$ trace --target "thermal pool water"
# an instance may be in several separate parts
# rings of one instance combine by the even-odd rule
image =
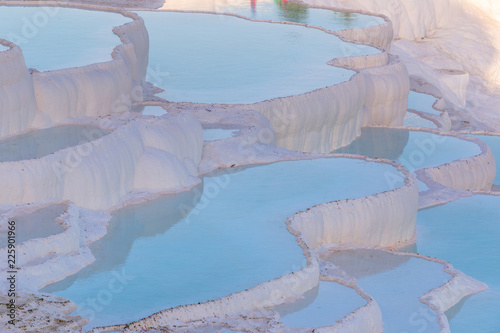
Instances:
[[[108,130],[93,126],[85,125],[65,125],[63,126],[57,126],[45,129],[32,130],[23,134],[8,137],[0,140],[0,162],[18,161],[39,158],[51,154],[60,150],[98,139],[111,132]]]
[[[474,195],[436,207],[419,211],[417,223],[418,236],[417,241],[417,249],[419,253],[445,260],[466,274],[487,284],[489,289],[465,299],[447,312],[450,323],[451,331],[455,333],[478,332],[496,332],[500,326],[500,319],[498,315],[500,311],[500,260],[500,209],[500,196],[482,195]]]
[[[220,15],[171,12],[145,12],[138,13],[144,18],[150,37],[150,51],[148,80],[165,91],[157,95],[171,102],[219,103],[226,104],[247,104],[275,98],[301,94],[348,80],[355,72],[327,65],[328,60],[340,57],[380,53],[378,49],[367,46],[359,46],[344,42],[334,35],[316,29],[293,25],[275,23],[255,22],[235,17],[227,16],[221,19]]]
[[[235,170],[221,170],[218,174],[204,177],[203,184],[187,192],[163,197],[146,204],[127,207],[115,213],[106,236],[91,246],[96,261],[78,273],[59,283],[49,286],[45,290],[70,299],[80,306],[76,313],[92,319],[88,327],[129,322],[145,317],[157,311],[181,305],[207,301],[225,296],[301,269],[305,264],[304,253],[284,224],[287,218],[297,212],[319,204],[341,199],[362,197],[392,189],[382,176],[386,172],[399,172],[393,166],[353,159],[337,158],[283,162]],[[109,294],[111,283],[119,285],[120,292],[112,292],[112,298],[94,308],[89,301],[90,297],[99,299]],[[117,282],[117,276],[131,277],[123,283]]]
[[[115,47],[121,43],[120,38],[112,32],[113,28],[132,21],[131,19],[116,13],[101,11],[96,11],[59,7],[40,7],[0,6],[0,37],[16,44],[22,49],[28,68],[34,68],[39,71],[45,71],[83,66],[112,60],[111,55]]]

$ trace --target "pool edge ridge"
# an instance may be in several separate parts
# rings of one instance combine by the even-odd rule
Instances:
[[[34,90],[37,106],[37,116],[33,123],[42,121],[51,123],[55,123],[67,117],[84,116],[100,116],[121,111],[114,106],[119,98],[124,95],[134,99],[142,99],[142,82],[145,78],[148,61],[149,47],[149,36],[142,19],[136,14],[116,7],[102,6],[79,3],[72,3],[52,1],[17,1],[0,2],[0,6],[24,6],[39,7],[47,6],[109,12],[121,15],[132,20],[110,31],[120,37],[120,43],[111,50],[111,60],[103,62],[89,64],[84,66],[39,72],[35,70],[30,74],[33,78]],[[76,99],[81,102],[72,103]],[[101,96],[107,96],[104,101]],[[107,75],[103,81],[103,74]]]

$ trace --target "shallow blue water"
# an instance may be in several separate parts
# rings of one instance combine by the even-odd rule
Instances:
[[[410,127],[420,127],[434,129],[438,129],[438,127],[435,123],[416,114],[415,113],[407,112],[405,115],[403,126]]]
[[[466,274],[487,284],[489,289],[478,294],[471,296],[454,308],[450,309],[447,313],[450,320],[451,331],[455,333],[482,332],[498,332],[500,328],[500,282],[499,278],[500,274],[500,196],[475,195],[465,198],[437,207],[419,211],[417,225],[418,232],[417,247],[419,253],[443,259],[450,262],[453,266]]]
[[[436,115],[440,115],[442,112],[437,110],[433,108],[433,106],[437,99],[433,96],[428,94],[420,93],[414,91],[410,91],[408,98],[408,109],[412,109],[418,111],[424,112]]]
[[[92,126],[74,125],[67,125],[65,126],[57,126],[50,128],[30,131],[26,133],[5,138],[0,140],[0,162],[18,161],[39,158],[48,155],[60,150],[98,139],[110,133],[110,131]]]
[[[60,223],[56,222],[56,220],[65,210],[67,206],[60,204],[54,204],[47,207],[40,209],[28,214],[21,214],[12,218],[16,223],[16,244],[20,244],[31,239],[43,238],[64,232],[64,229]],[[0,247],[7,246],[8,236],[7,230],[0,230]]]
[[[2,44],[0,44],[0,52],[5,51],[10,49],[10,47],[5,46]]]
[[[144,115],[151,115],[159,117],[168,113],[163,107],[159,106],[145,106],[141,112]]]
[[[222,170],[219,175],[204,177],[204,186],[179,195],[164,197],[144,205],[128,207],[116,213],[110,223],[109,234],[91,247],[97,261],[76,275],[45,289],[79,304],[78,314],[92,317],[89,326],[123,323],[144,317],[162,309],[219,298],[300,269],[306,264],[303,252],[285,226],[285,219],[297,212],[317,204],[339,199],[354,198],[382,192],[392,188],[381,175],[387,172],[398,172],[392,166],[350,159],[321,159],[308,161],[282,162],[239,170]],[[119,285],[116,279],[124,274],[134,277]],[[93,307],[92,299],[97,299],[97,306]]]
[[[392,333],[409,332],[440,332],[440,327],[437,321],[437,314],[424,304],[420,302],[419,298],[429,291],[440,286],[449,280],[451,276],[443,271],[443,265],[414,257],[394,255],[374,250],[338,250],[324,257],[333,263],[350,275],[356,278],[359,286],[367,293],[374,298],[381,308],[384,325],[384,332]]]
[[[335,153],[344,153],[359,154],[374,157],[380,157],[394,160],[404,165],[408,170],[412,172],[419,169],[438,166],[458,159],[471,157],[480,154],[480,147],[475,143],[448,136],[443,136],[426,132],[386,128],[377,128],[362,128],[362,134],[356,140],[346,147],[336,150]]]
[[[336,320],[340,320],[349,313],[366,304],[366,300],[361,297],[355,290],[334,282],[320,281],[318,286],[307,292],[303,296],[303,298],[295,302],[278,306],[274,308],[280,315],[280,321],[289,327],[298,328],[308,328],[334,325]]]
[[[383,19],[379,17],[353,13],[341,12],[323,9],[312,8],[293,2],[285,0],[257,0],[259,1],[237,0],[214,3],[213,1],[199,0],[184,1],[166,0],[162,9],[211,11],[219,13],[230,13],[256,19],[295,22],[318,26],[333,31],[375,26],[385,23]]]
[[[341,41],[338,37],[320,30],[300,26],[272,23],[252,22],[248,20],[227,16],[221,19],[220,15],[166,12],[140,12],[146,23],[150,36],[150,51],[148,80],[165,91],[157,95],[169,101],[235,104],[248,104],[274,98],[300,94],[348,80],[355,72],[326,65],[330,59],[344,56],[351,51],[355,55],[379,53],[377,49],[366,46],[359,46]]]
[[[494,181],[494,185],[500,185],[500,136],[477,135],[476,135],[469,135],[478,139],[479,139],[484,142],[490,147],[495,158],[496,166],[496,177]]]
[[[115,13],[56,7],[19,7],[0,6],[0,37],[19,45],[23,52],[28,68],[35,68],[40,71],[52,70],[82,66],[111,60],[111,54],[114,48],[121,43],[119,37],[112,32],[112,28],[131,21],[131,19]]]
[[[204,129],[203,131],[204,141],[213,141],[225,139],[229,138],[234,137],[239,130],[231,129]]]

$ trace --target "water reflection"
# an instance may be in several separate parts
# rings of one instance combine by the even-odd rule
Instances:
[[[116,212],[109,224],[107,234],[102,238],[91,245],[91,251],[95,258],[95,262],[85,268],[77,275],[73,275],[58,283],[46,287],[43,291],[52,292],[66,289],[72,285],[75,280],[88,278],[100,272],[111,271],[124,264],[130,252],[135,241],[141,238],[149,238],[164,233],[181,220],[188,214],[191,208],[195,207],[200,198],[199,193],[203,191],[203,183],[190,190],[190,191],[162,196],[145,204],[128,206]]]
[[[326,9],[308,7],[298,3],[287,0],[187,0],[181,1],[167,0],[161,9],[167,10],[185,10],[208,11],[220,13],[230,13],[245,16],[252,18],[266,20],[275,20],[302,23],[319,26],[332,31],[373,26],[384,23],[383,19],[376,17],[355,13],[339,12]]]
[[[274,0],[275,4],[278,5],[280,11],[279,14],[282,19],[287,21],[303,23],[307,22],[308,14],[308,7],[302,5],[297,3],[286,0]]]
[[[35,130],[22,134],[13,136],[0,140],[0,162],[5,162],[25,160],[39,158],[53,153],[60,150],[88,142],[96,140],[110,133],[112,131],[93,126],[81,125],[67,125],[65,126],[58,126],[45,129]]]
[[[396,160],[402,155],[404,150],[408,143],[409,137],[409,131],[405,130],[400,130],[380,128],[362,128],[361,136],[359,137],[349,145],[345,147],[337,149],[334,153],[358,154],[373,157],[379,157]]]

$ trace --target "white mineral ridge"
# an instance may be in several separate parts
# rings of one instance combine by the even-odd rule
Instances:
[[[203,143],[203,135],[200,123],[192,115],[167,114],[160,119],[149,123],[141,122],[132,122],[97,140],[62,150],[38,159],[0,163],[0,173],[10,175],[0,180],[3,190],[0,195],[0,202],[12,204],[36,202],[70,200],[80,207],[92,209],[108,209],[122,201],[125,196],[136,189],[158,191],[178,190],[182,187],[197,182],[197,166],[200,162]]]
[[[327,153],[350,143],[361,134],[361,127],[371,124],[375,125],[396,126],[402,126],[407,109],[408,97],[410,86],[408,73],[404,65],[392,57],[386,65],[378,67],[363,69],[348,81],[300,95],[274,99],[253,104],[248,107],[257,110],[268,118],[274,129],[277,145],[295,151]]]
[[[26,67],[24,58],[20,48],[12,44],[5,42],[11,48],[0,53],[0,137],[25,130],[29,127],[35,116],[36,110],[36,104],[32,77]]]
[[[142,101],[142,92],[141,83],[145,77],[149,54],[149,36],[142,19],[135,16],[135,20],[119,27],[114,30],[121,38],[123,43],[115,48],[113,52],[113,60],[106,62],[80,67],[44,72],[34,72],[33,77],[38,111],[44,115],[41,119],[49,118],[53,123],[69,117],[90,116],[97,116],[130,111],[130,102]]]
[[[141,18],[134,14],[123,12],[117,9],[116,11],[134,20],[114,29],[115,33],[121,38],[122,43],[115,48],[112,54],[113,60],[80,67],[42,72],[35,71],[31,73],[27,70],[21,48],[7,41],[0,40],[3,45],[8,45],[11,49],[0,53],[0,129],[0,137],[13,133],[22,131],[30,127],[45,127],[69,117],[99,116],[130,111],[131,102],[142,102],[143,94],[141,85],[145,77],[149,55],[149,35]]]

